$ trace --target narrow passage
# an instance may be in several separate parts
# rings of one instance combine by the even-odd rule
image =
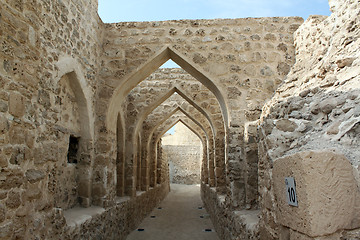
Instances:
[[[219,240],[215,231],[212,223],[206,211],[202,206],[203,206],[200,195],[200,187],[197,185],[193,185],[171,184],[171,191],[161,204],[141,223],[139,227],[128,236],[126,240],[206,240]]]

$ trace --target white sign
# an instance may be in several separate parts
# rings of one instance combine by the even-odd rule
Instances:
[[[286,190],[286,194],[287,200],[289,205],[294,206],[298,206],[297,198],[296,193],[296,186],[295,181],[293,177],[286,177],[285,180]]]

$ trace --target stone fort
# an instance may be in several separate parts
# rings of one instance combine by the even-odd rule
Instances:
[[[310,16],[306,21],[298,17],[290,17],[142,22],[103,23],[99,17],[97,0],[0,0],[0,239],[124,239],[169,193],[169,164],[162,143],[162,137],[174,124],[181,123],[198,137],[201,145],[196,151],[199,157],[199,178],[202,199],[220,239],[228,240],[253,239],[311,240],[318,239],[360,239],[360,0],[329,0],[331,16]],[[296,206],[291,205],[292,195],[287,195],[285,178],[296,179]],[[158,69],[169,59],[177,63],[182,69]],[[170,148],[176,154],[176,148]]]

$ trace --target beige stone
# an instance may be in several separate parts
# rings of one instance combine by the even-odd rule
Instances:
[[[37,170],[33,169],[31,169],[26,171],[25,175],[27,179],[30,183],[34,183],[39,181],[43,179],[44,179],[45,175],[42,171]]]
[[[279,223],[292,229],[312,237],[325,235],[333,233],[339,230],[359,227],[358,223],[355,221],[359,216],[355,210],[359,205],[359,194],[349,161],[341,154],[330,151],[303,152],[275,160],[273,174],[274,184],[274,189],[277,201],[277,214]],[[296,184],[296,191],[298,203],[298,207],[289,206],[286,199],[285,177],[294,177]]]
[[[19,118],[23,116],[25,112],[25,106],[24,97],[18,93],[11,93],[9,99],[9,112],[14,116]]]
[[[9,191],[7,200],[5,202],[7,207],[12,209],[17,208],[21,205],[20,193],[12,190],[10,191]]]
[[[1,223],[5,220],[6,210],[6,209],[4,205],[0,204],[0,223]]]
[[[297,128],[297,124],[292,121],[287,119],[282,119],[284,120],[280,120],[276,122],[276,126],[279,130],[287,132],[292,132]]]

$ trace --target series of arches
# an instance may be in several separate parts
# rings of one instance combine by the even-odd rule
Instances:
[[[90,88],[80,76],[78,64],[73,60],[65,58],[60,61],[58,75],[65,74],[74,74],[74,82],[71,86],[77,94],[76,100],[81,106],[80,116],[83,130],[80,137],[82,142],[86,139],[87,146],[82,149],[80,155],[87,155],[90,160],[83,166],[81,162],[77,167],[79,183],[78,197],[83,206],[96,205],[102,205],[111,194],[113,187],[116,196],[121,197],[127,196],[135,197],[138,191],[146,191],[163,183],[166,169],[162,169],[163,165],[161,161],[161,136],[176,123],[181,122],[197,135],[203,144],[203,154],[201,174],[201,181],[211,187],[216,187],[217,191],[221,193],[228,191],[226,183],[227,138],[229,119],[226,101],[221,91],[211,79],[195,67],[183,56],[170,47],[166,47],[131,74],[116,87],[108,103],[108,108],[106,112],[106,132],[114,137],[112,144],[115,152],[115,159],[108,162],[101,166],[101,162],[106,162],[106,153],[102,153],[93,146],[93,142],[101,142],[102,138],[96,135],[95,124],[95,109],[90,99],[96,97]],[[156,72],[156,69],[170,58],[184,69],[179,72],[171,73],[171,69],[165,76],[164,71]],[[164,75],[167,83],[161,85],[159,80],[151,76],[154,72],[158,75]],[[177,74],[187,75],[184,80],[176,78]],[[107,155],[111,158],[111,152]]]
[[[226,135],[228,120],[226,103],[221,92],[211,80],[204,74],[186,61],[186,59],[174,50],[168,47],[160,51],[157,55],[144,64],[120,84],[115,90],[110,102],[107,114],[107,126],[110,131],[114,128],[114,113],[119,117],[116,120],[118,126],[114,129],[120,130],[122,125],[126,125],[126,134],[117,132],[117,136],[122,135],[126,135],[126,140],[125,164],[120,163],[121,166],[125,165],[132,168],[132,172],[121,167],[122,171],[117,174],[124,179],[119,179],[117,184],[125,182],[128,187],[124,195],[135,196],[137,190],[147,190],[151,187],[155,187],[161,171],[157,168],[158,164],[157,151],[159,143],[159,139],[165,132],[156,132],[160,124],[164,122],[177,111],[181,112],[201,128],[207,138],[205,146],[206,152],[203,167],[203,181],[224,190],[225,181],[224,177],[225,173],[225,169]],[[188,90],[184,88],[184,83],[173,84],[170,89],[165,89],[162,91],[156,91],[155,97],[150,97],[145,100],[140,97],[132,91],[153,72],[166,61],[171,59],[182,67],[207,89],[207,96],[212,95],[211,98],[215,100],[216,104],[212,105],[200,103]],[[191,107],[191,112],[195,112],[202,118],[202,122],[194,121],[195,118],[180,106],[186,104]],[[165,101],[176,102],[172,109],[168,110],[171,114],[163,115],[164,110],[156,110],[162,106],[168,106]],[[125,104],[127,106],[126,110],[121,113],[122,109],[114,106],[121,106]],[[121,118],[122,114],[126,116],[126,120]],[[146,95],[149,92],[143,91],[142,95]],[[146,89],[145,85],[141,89]],[[157,116],[152,118],[157,112]],[[157,123],[152,125],[150,122]]]

